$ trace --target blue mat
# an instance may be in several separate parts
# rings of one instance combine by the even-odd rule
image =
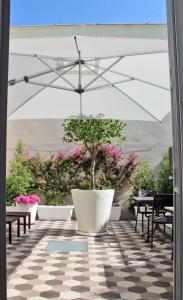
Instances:
[[[87,242],[71,241],[51,241],[47,244],[46,249],[46,251],[50,251],[67,252],[71,252],[75,251],[82,252],[88,251],[88,244]]]

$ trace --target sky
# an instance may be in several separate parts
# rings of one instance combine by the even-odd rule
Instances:
[[[166,0],[11,0],[11,26],[24,25],[35,25],[58,24],[114,24],[119,23],[126,24],[133,23],[166,23]]]

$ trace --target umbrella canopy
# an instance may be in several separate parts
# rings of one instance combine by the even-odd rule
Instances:
[[[123,37],[104,36],[74,36],[64,37],[54,33],[55,29],[41,33],[35,30],[33,35],[26,37],[25,33],[18,37],[13,37],[10,41],[9,84],[8,119],[62,119],[76,115],[95,115],[102,114],[108,118],[114,118],[128,120],[151,120],[161,121],[170,110],[169,71],[167,48],[167,43],[166,39],[154,37],[153,33],[142,37],[138,32],[132,36],[127,33]]]

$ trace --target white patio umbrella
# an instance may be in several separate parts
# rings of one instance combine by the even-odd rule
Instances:
[[[169,72],[167,48],[167,44],[166,40],[151,37],[147,38],[115,37],[102,37],[72,36],[68,37],[50,36],[45,35],[41,37],[37,36],[31,37],[13,38],[10,42],[9,83],[8,114],[8,119],[62,119],[76,115],[90,115],[95,116],[102,113],[106,118],[114,118],[128,120],[145,120],[150,121],[155,120],[160,122],[170,109]]]

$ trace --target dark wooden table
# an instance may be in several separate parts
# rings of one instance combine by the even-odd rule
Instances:
[[[20,237],[20,217],[16,216],[6,216],[6,223],[9,227],[9,242],[11,245],[12,241],[12,224],[15,222],[17,222],[17,236]]]
[[[154,199],[155,198],[150,196],[148,197],[149,196],[145,197],[141,196],[142,197],[137,196],[139,197],[133,197],[133,200],[138,204],[136,205],[145,204],[152,204]]]
[[[27,216],[28,218],[28,227],[30,230],[31,226],[31,212],[6,212],[6,216],[9,216],[23,218],[24,234],[26,234],[26,228],[27,224],[26,222]]]

